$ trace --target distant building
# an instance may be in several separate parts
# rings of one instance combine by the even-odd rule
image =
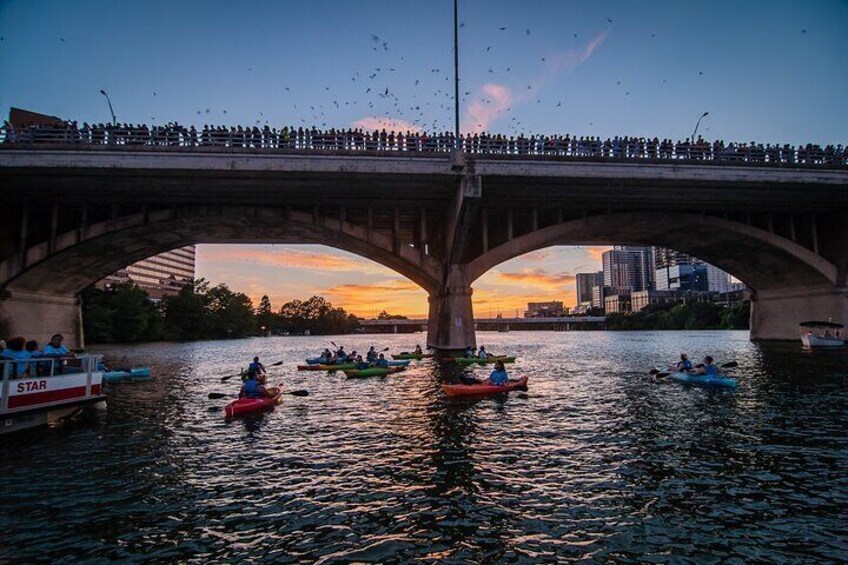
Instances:
[[[567,311],[564,307],[563,302],[559,301],[553,301],[547,302],[528,303],[527,311],[525,311],[524,316],[526,318],[539,318],[562,317],[567,316]]]
[[[628,313],[632,311],[631,302],[631,292],[629,288],[617,288],[614,293],[604,297],[604,308],[605,314],[622,313]]]
[[[604,252],[602,256],[603,270],[603,285],[613,287],[628,287],[634,290],[645,290],[653,287],[653,253],[650,247],[622,246],[616,246],[611,250]]]
[[[642,310],[648,306],[656,304],[664,304],[673,305],[680,302],[679,298],[674,291],[664,290],[646,290],[635,292],[631,294],[631,306],[632,312],[637,312]]]
[[[132,281],[148,293],[152,299],[158,300],[166,296],[177,294],[187,284],[193,282],[195,275],[195,261],[196,255],[195,246],[188,246],[163,253],[135,263],[103,279],[98,285],[102,288],[117,282],[125,282]]]
[[[706,265],[702,264],[698,265],[678,265],[656,270],[656,290],[667,291],[685,290],[700,291],[708,291],[708,271]]]
[[[723,293],[731,290],[730,275],[717,267],[693,256],[668,248],[656,247],[654,251],[656,274],[656,290],[667,290],[668,279],[675,278],[676,274],[666,271],[674,267],[685,266],[701,267],[705,268],[706,284],[698,284],[698,288],[692,290],[706,290]],[[695,275],[700,277],[701,273]]]
[[[576,273],[576,303],[579,305],[588,303],[591,307],[593,287],[603,286],[603,271],[589,273]]]

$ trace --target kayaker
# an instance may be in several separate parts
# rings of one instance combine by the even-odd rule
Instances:
[[[259,356],[253,358],[253,362],[249,364],[247,371],[248,374],[248,378],[254,378],[260,380],[261,377],[266,374],[265,366],[259,362]]]
[[[509,383],[509,377],[505,369],[504,363],[501,361],[496,361],[494,369],[491,374],[489,378],[489,382],[494,385],[501,386],[505,385]]]
[[[388,368],[389,364],[388,360],[385,359],[384,355],[380,352],[379,357],[376,361],[375,360],[374,366],[380,368]]]
[[[714,363],[713,357],[706,355],[703,361],[703,365],[695,368],[692,372],[693,374],[714,375],[720,374],[723,372]]]
[[[371,362],[375,362],[378,358],[378,354],[376,351],[374,346],[372,345],[369,349],[366,355],[366,357],[367,361]]]
[[[481,346],[480,348],[477,356],[481,359],[487,359],[489,356],[488,352],[486,351],[484,346]]]
[[[338,350],[336,351],[335,355],[338,361],[343,361],[347,358],[347,354],[345,353],[344,348],[343,346],[339,346]]]
[[[355,368],[359,370],[363,370],[369,368],[370,364],[363,359],[361,355],[357,355],[355,359],[355,363],[356,367]]]
[[[269,398],[274,396],[252,375],[248,375],[248,378],[243,385],[239,393],[239,398]]]
[[[475,356],[475,349],[470,346],[469,346],[465,348],[464,357],[467,358],[474,358]]]
[[[674,366],[677,372],[687,372],[692,370],[692,364],[688,357],[686,353],[681,353],[680,357],[680,361],[677,362]]]
[[[417,344],[413,353],[415,355],[423,355],[423,351],[421,345],[420,347],[420,343],[418,346]]]

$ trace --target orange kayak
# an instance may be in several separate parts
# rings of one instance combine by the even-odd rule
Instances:
[[[442,389],[448,397],[470,396],[474,396],[503,393],[509,392],[515,390],[526,390],[527,386],[528,378],[526,376],[516,380],[511,380],[507,385],[494,385],[488,384],[466,385],[462,384],[454,385],[442,385]]]
[[[227,418],[231,417],[260,411],[272,407],[281,401],[282,395],[282,390],[277,387],[272,387],[267,390],[275,395],[273,397],[257,398],[243,398],[235,400],[226,405],[224,412]]]

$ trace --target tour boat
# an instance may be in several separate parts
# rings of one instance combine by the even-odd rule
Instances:
[[[810,328],[801,337],[802,344],[807,348],[818,347],[841,347],[845,345],[845,340],[840,334],[844,326],[841,324],[828,321],[806,321],[799,325],[804,328]]]
[[[73,417],[85,410],[105,408],[105,395],[102,390],[103,374],[98,368],[102,356],[94,355],[84,355],[71,359],[54,359],[6,360],[0,361],[2,376],[0,383],[0,434],[4,434],[53,423]]]

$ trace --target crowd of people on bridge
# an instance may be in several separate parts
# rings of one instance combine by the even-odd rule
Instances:
[[[420,131],[368,131],[361,129],[328,129],[294,127],[220,126],[186,127],[176,123],[150,126],[139,124],[92,124],[69,121],[62,124],[40,124],[16,129],[6,122],[2,131],[2,142],[7,143],[114,145],[125,146],[240,148],[300,151],[448,152],[457,147],[470,154],[566,157],[576,158],[720,161],[763,164],[793,164],[827,166],[848,166],[848,147],[841,144],[822,147],[816,144],[799,145],[741,142],[708,141],[702,138],[678,140],[631,136],[602,139],[595,136],[549,135],[509,136],[502,134],[479,133],[460,135],[459,143],[452,132],[429,133]]]

